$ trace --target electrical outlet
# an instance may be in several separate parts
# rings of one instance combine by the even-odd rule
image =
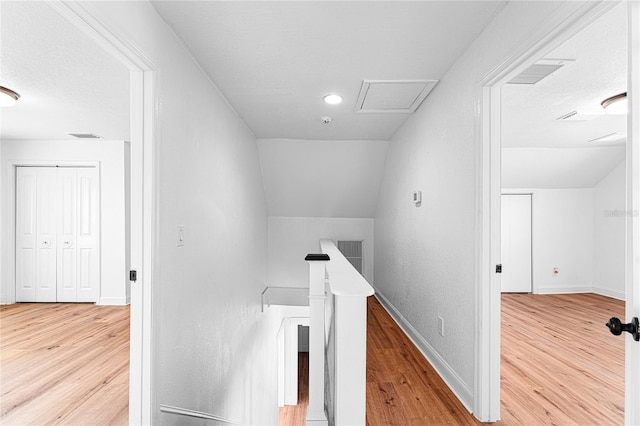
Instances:
[[[557,277],[559,274],[559,269],[558,267],[554,267],[552,271],[552,275],[553,277]]]
[[[441,335],[439,336],[444,336],[444,319],[440,316],[437,317],[438,329],[438,333]]]
[[[184,246],[184,225],[177,225],[177,247],[181,247]]]

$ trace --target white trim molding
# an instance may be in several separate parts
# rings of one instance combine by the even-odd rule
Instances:
[[[454,370],[413,326],[408,321],[380,291],[376,289],[375,296],[405,334],[420,351],[423,355],[469,412],[471,413],[473,404],[473,396],[471,390]]]
[[[119,29],[117,22],[113,22],[90,2],[53,0],[46,3],[130,70],[131,79],[130,86],[130,160],[131,164],[130,185],[130,268],[137,271],[137,282],[132,285],[130,294],[131,312],[129,407],[129,423],[135,425],[152,423],[152,348],[155,343],[152,325],[154,314],[152,310],[153,286],[160,284],[154,281],[158,276],[154,256],[157,251],[158,217],[158,167],[157,136],[158,110],[156,106],[157,81],[156,77],[157,65],[138,45]]]

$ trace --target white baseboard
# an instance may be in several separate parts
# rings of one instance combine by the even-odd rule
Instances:
[[[536,294],[566,294],[589,293],[593,293],[621,300],[625,300],[625,294],[614,290],[596,287],[545,287],[537,289]]]
[[[101,297],[97,303],[97,305],[105,305],[120,306],[129,305],[130,303],[130,298],[124,297]]]
[[[589,287],[583,286],[585,287],[539,287],[533,292],[536,294],[564,294],[585,293],[589,293],[593,292],[593,288],[589,286]]]
[[[625,299],[625,293],[623,292],[619,292],[614,290],[596,287],[592,287],[592,292],[600,295],[624,301]]]
[[[447,385],[470,413],[472,412],[473,402],[473,395],[470,389],[453,369],[404,317],[390,302],[380,291],[376,289],[375,295],[382,305],[398,325],[420,351],[427,360],[441,377]]]

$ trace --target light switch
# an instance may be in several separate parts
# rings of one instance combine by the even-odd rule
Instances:
[[[179,247],[184,246],[184,225],[177,225],[177,246]]]

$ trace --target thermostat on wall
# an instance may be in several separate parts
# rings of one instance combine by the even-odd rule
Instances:
[[[417,191],[413,193],[413,202],[414,202],[416,206],[420,206],[420,205],[422,201],[422,195],[421,191]]]

